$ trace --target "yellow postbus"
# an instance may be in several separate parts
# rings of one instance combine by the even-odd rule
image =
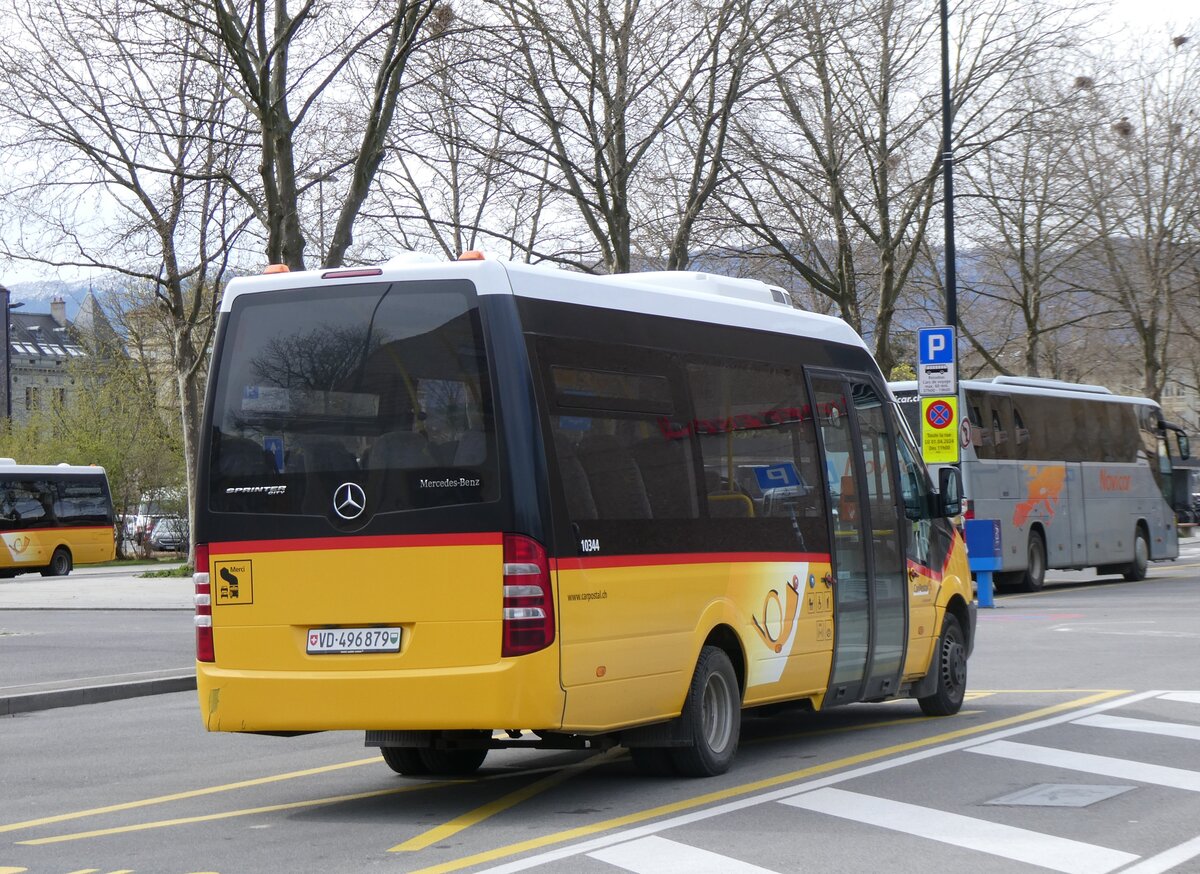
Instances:
[[[760,282],[693,273],[591,276],[550,268],[474,258],[236,278],[223,298],[207,399],[197,487],[196,594],[198,698],[208,730],[286,734],[353,728],[399,773],[470,773],[494,747],[601,748],[623,743],[643,771],[701,776],[724,772],[736,754],[742,710],[790,701],[818,708],[912,696],[928,714],[954,714],[962,703],[976,610],[962,539],[947,517],[959,512],[959,478],[947,468],[935,490],[876,364],[860,338],[841,320],[794,309],[783,292]]]
[[[12,458],[0,458],[0,534],[4,547],[0,552],[0,577],[12,577],[20,573],[39,572],[46,576],[67,575],[74,565],[111,561],[115,554],[115,532],[110,490],[104,469],[96,466],[18,464]]]

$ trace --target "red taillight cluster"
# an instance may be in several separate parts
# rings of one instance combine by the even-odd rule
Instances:
[[[206,544],[196,544],[195,549],[195,571],[193,577],[195,589],[194,601],[195,605],[194,621],[196,629],[196,660],[203,662],[215,662],[215,656],[212,627],[212,608],[210,579],[208,571],[208,548]]]
[[[521,535],[505,534],[503,542],[503,633],[502,656],[516,656],[541,650],[553,643],[555,632],[554,607],[548,562],[544,548],[537,541]]]
[[[962,515],[964,519],[975,519],[975,514],[972,499],[964,499],[962,503],[963,508]]]

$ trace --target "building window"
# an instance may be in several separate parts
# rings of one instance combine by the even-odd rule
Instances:
[[[25,407],[26,411],[32,411],[40,408],[39,387],[35,386],[27,386],[25,389]]]

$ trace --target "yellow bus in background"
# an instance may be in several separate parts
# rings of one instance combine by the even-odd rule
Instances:
[[[0,577],[12,577],[20,573],[40,572],[45,576],[67,575],[74,565],[112,561],[115,555],[114,517],[108,481],[103,467],[90,466],[17,464],[13,458],[1,458],[0,463],[0,535],[4,548],[0,552]]]
[[[727,770],[737,749],[742,710],[785,702],[821,708],[909,696],[930,714],[954,714],[962,704],[976,611],[962,538],[947,517],[959,513],[958,471],[945,470],[935,490],[876,363],[859,337],[841,320],[794,309],[783,290],[760,283],[691,272],[593,276],[536,266],[477,259],[237,277],[223,298],[208,393],[196,491],[197,696],[208,730],[284,734],[357,728],[400,774],[472,773],[493,747],[602,748],[622,743],[645,772],[708,776]]]

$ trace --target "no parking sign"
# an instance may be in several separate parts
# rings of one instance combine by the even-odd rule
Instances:
[[[939,397],[921,397],[921,406],[922,455],[927,464],[944,463],[957,463],[959,459],[958,397],[951,395]]]

